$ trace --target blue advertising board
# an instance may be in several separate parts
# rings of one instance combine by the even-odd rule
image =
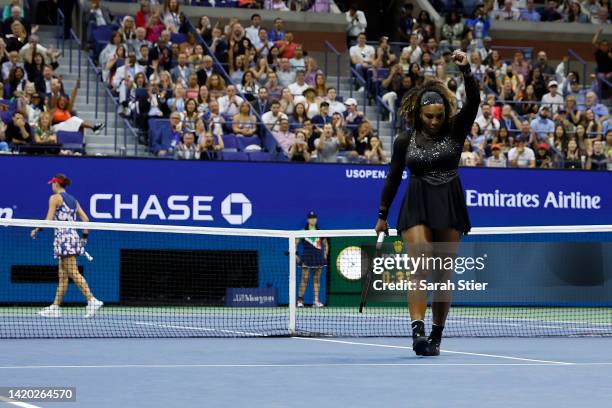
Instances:
[[[229,162],[194,162],[138,159],[37,157],[0,156],[0,171],[3,176],[3,192],[0,196],[0,218],[45,218],[50,191],[47,181],[56,173],[64,173],[74,180],[70,190],[93,221],[110,222],[277,229],[295,230],[303,228],[309,211],[317,212],[321,229],[373,228],[387,170],[387,166]],[[612,173],[562,170],[494,169],[462,168],[460,172],[473,226],[507,226],[612,224]],[[170,235],[154,239],[150,234],[126,234],[96,231],[87,248],[97,260],[91,263],[80,261],[91,284],[105,302],[120,302],[120,252],[121,248],[173,249],[256,249],[260,253],[259,287],[276,289],[275,303],[286,304],[288,300],[288,275],[287,240],[261,239],[245,243],[244,239],[213,237],[207,240],[202,237]],[[53,298],[55,284],[12,284],[10,278],[11,265],[49,265],[54,263],[51,250],[52,234],[48,231],[34,244],[29,237],[28,231],[0,230],[0,302],[46,302]],[[392,227],[406,186],[406,174],[389,217]],[[72,286],[66,297],[66,301],[81,301],[81,295]],[[322,279],[321,300],[325,302],[326,280]],[[303,301],[312,302],[312,291],[310,285]]]
[[[0,157],[0,170],[3,175],[3,193],[0,197],[0,216],[18,218],[44,218],[50,189],[46,183],[55,173],[63,172],[74,180],[70,191],[78,199],[93,221],[277,229],[299,229],[303,227],[307,212],[312,210],[318,213],[321,228],[330,229],[370,228],[374,226],[381,191],[387,171],[387,166],[229,162],[202,162],[98,158],[14,157]],[[563,170],[461,168],[460,172],[473,226],[506,226],[612,224],[612,173]],[[393,225],[405,188],[403,183],[399,190],[389,218]]]

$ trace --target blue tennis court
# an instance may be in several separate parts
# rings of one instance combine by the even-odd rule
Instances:
[[[77,403],[27,403],[22,407],[106,407],[113,406],[146,407],[237,406],[272,407],[403,406],[410,403],[430,407],[517,406],[524,407],[606,405],[612,388],[608,380],[612,374],[612,351],[610,338],[449,338],[444,340],[442,355],[436,358],[415,357],[410,348],[408,338],[333,338],[204,339],[63,339],[4,340],[0,369],[0,383],[13,386],[75,386]]]

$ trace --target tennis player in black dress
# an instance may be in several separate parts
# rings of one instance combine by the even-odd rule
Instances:
[[[397,226],[411,256],[424,254],[443,257],[455,255],[462,235],[468,233],[471,227],[463,190],[457,171],[464,141],[475,119],[480,102],[479,88],[472,75],[466,54],[456,50],[452,57],[461,70],[465,83],[466,101],[461,110],[456,112],[455,96],[441,81],[433,80],[410,90],[402,100],[401,113],[409,127],[396,138],[389,172],[383,189],[376,228],[377,233],[388,232],[387,214],[399,187],[404,169],[408,167],[410,174],[409,186],[401,205]],[[411,291],[409,293],[409,310],[412,322],[413,338],[413,349],[417,355],[439,355],[442,333],[450,305],[450,293],[443,294],[442,298],[434,296],[432,303],[433,326],[429,338],[425,337],[424,319],[427,306],[427,291]],[[452,270],[434,271],[436,278],[452,279]],[[411,276],[411,280],[429,276],[432,271],[422,270]],[[441,243],[442,249],[432,243]]]

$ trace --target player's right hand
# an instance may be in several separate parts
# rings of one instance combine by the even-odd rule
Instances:
[[[378,219],[378,220],[375,227],[376,234],[378,235],[382,232],[384,232],[388,237],[389,233],[389,229],[387,221],[382,219]]]

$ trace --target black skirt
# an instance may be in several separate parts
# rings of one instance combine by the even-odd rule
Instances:
[[[446,183],[438,185],[433,185],[416,176],[411,176],[408,188],[403,200],[397,223],[397,230],[400,232],[422,223],[432,229],[446,229],[453,228],[467,235],[471,228],[463,188],[459,176]]]

